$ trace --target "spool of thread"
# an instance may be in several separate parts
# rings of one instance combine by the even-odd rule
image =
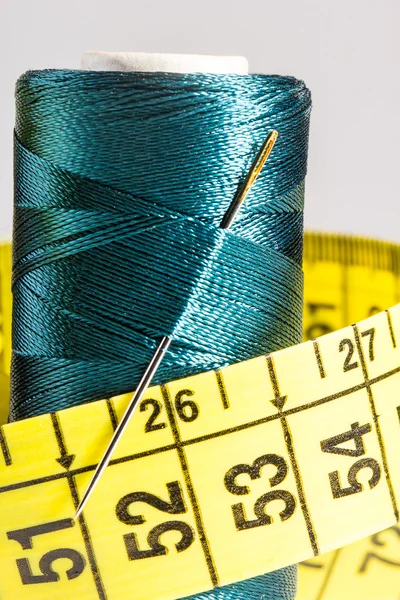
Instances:
[[[304,85],[294,79],[218,75],[129,74],[127,55],[85,55],[82,66],[97,70],[107,67],[107,73],[46,72],[26,75],[17,85],[16,212],[14,282],[13,418],[17,418],[131,390],[153,350],[152,341],[161,333],[174,333],[175,346],[159,375],[162,381],[213,368],[298,342],[301,335],[301,246],[303,183],[306,167],[309,95]],[[216,229],[260,143],[271,128],[279,129],[281,147],[262,176],[233,229],[227,234]],[[285,599],[293,597],[295,585],[293,569],[288,569],[197,596],[210,599],[263,598]],[[159,307],[158,319],[165,331],[152,314],[132,332],[131,323],[146,313],[146,304]],[[180,270],[179,286],[174,290],[171,315],[161,312]],[[175,59],[168,72],[188,73],[188,60]],[[116,356],[117,335],[122,337],[126,355]],[[162,285],[148,266],[160,264]],[[153,57],[146,70],[159,70],[160,62]],[[117,296],[130,294],[130,284],[136,293],[126,302]],[[112,335],[105,335],[109,320],[113,321]],[[126,73],[112,73],[111,64],[121,69]],[[143,56],[134,66],[143,70]],[[132,370],[138,352],[143,358]],[[139,237],[139,245],[130,245],[133,237]],[[133,152],[127,149],[129,142],[136,144]],[[199,59],[193,69],[199,74]],[[252,260],[253,270],[245,271]]]

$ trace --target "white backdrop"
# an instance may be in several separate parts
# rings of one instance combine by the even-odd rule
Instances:
[[[58,68],[79,68],[81,55],[86,50],[113,50],[186,53],[241,54],[249,58],[250,72],[288,74],[304,79],[314,95],[306,202],[306,225],[308,229],[357,233],[400,242],[399,214],[400,186],[400,79],[398,72],[400,53],[400,0],[216,0],[151,0],[147,2],[134,0],[0,0],[0,50],[2,78],[0,100],[0,238],[11,236],[12,206],[12,132],[14,117],[14,84],[18,76],[27,69]]]

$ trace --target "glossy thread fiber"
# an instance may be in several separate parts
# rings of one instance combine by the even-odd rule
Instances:
[[[151,73],[98,73],[74,71],[29,72],[19,79],[16,90],[15,185],[13,286],[14,302],[11,416],[15,420],[134,390],[162,335],[173,336],[173,343],[157,374],[155,384],[223,366],[297,343],[301,339],[302,283],[301,265],[304,181],[306,173],[310,96],[305,84],[290,77]],[[278,143],[230,230],[220,230],[219,224],[254,157],[271,128],[279,131]],[[251,597],[251,590],[268,598],[271,590],[288,589],[285,571],[198,596],[216,599]],[[286,598],[283,592],[270,598]]]

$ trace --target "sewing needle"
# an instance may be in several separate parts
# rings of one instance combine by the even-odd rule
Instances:
[[[106,450],[95,470],[91,480],[78,506],[74,519],[78,519],[102,474],[107,467],[113,453],[136,408],[150,384],[162,360],[172,341],[172,337],[164,336],[158,346],[155,353],[139,383],[137,388],[121,420],[118,425]],[[220,229],[228,229],[231,225],[234,219],[267,160],[275,144],[278,137],[278,132],[274,130],[270,132],[253,162],[243,183],[238,189],[220,224]]]

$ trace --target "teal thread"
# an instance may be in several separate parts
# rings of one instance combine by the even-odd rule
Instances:
[[[44,71],[27,73],[17,82],[16,97],[15,179],[13,288],[14,302],[11,419],[18,419],[132,391],[162,336],[170,335],[174,341],[158,372],[155,384],[216,368],[297,343],[301,338],[302,292],[301,266],[304,180],[306,172],[310,100],[306,85],[292,78],[275,76],[193,75]],[[224,232],[217,227],[261,144],[271,129],[277,129],[280,136],[271,156],[230,230]],[[268,593],[272,582],[276,591],[290,569],[196,597],[220,598],[251,598]]]

